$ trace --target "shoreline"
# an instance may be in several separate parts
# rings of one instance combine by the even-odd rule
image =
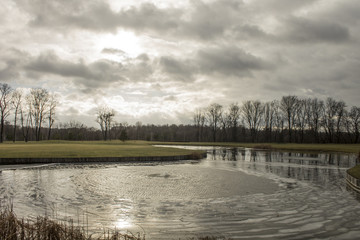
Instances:
[[[0,158],[0,165],[4,165],[35,164],[41,164],[62,163],[92,163],[97,162],[101,163],[118,162],[150,162],[154,161],[159,162],[171,161],[192,160],[198,160],[202,158],[206,158],[207,154],[205,151],[200,153],[193,153],[184,155],[166,156],[144,156],[122,157],[88,157],[66,158]]]

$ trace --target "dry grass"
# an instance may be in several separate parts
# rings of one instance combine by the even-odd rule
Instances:
[[[86,232],[84,228],[76,226],[75,227],[71,220],[70,223],[65,223],[52,220],[46,217],[37,217],[36,220],[31,220],[19,219],[11,208],[4,208],[0,206],[0,240],[145,240],[145,235],[141,236],[140,234],[136,235],[130,233],[124,234],[117,231],[110,231],[104,232],[99,236],[95,236]],[[231,240],[225,237],[205,236],[201,237],[189,238],[189,240]]]
[[[100,237],[94,237],[86,233],[84,229],[77,227],[72,224],[61,223],[44,217],[37,217],[36,220],[29,220],[19,219],[11,209],[6,208],[0,211],[0,240],[96,240],[144,240],[144,237],[137,236],[130,234],[122,234],[115,231],[112,233],[109,232],[105,233]]]

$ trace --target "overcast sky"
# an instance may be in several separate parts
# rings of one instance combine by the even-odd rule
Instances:
[[[288,95],[325,98],[329,96],[344,101],[350,106],[360,106],[360,0],[191,0],[187,1],[159,0],[150,1],[136,0],[1,0],[0,15],[0,82],[9,84],[14,88],[25,88],[42,87],[60,95],[57,113],[58,121],[76,120],[95,127],[95,108],[106,105],[117,111],[116,121],[134,123],[139,120],[145,123],[191,123],[193,109],[215,102],[226,106],[230,103],[251,100],[269,101]]]

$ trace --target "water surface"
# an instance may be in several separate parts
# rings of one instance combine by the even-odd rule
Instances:
[[[360,234],[360,223],[358,219],[360,212],[360,204],[352,192],[347,191],[344,179],[346,169],[356,164],[355,156],[343,154],[302,154],[270,152],[240,148],[232,149],[225,148],[193,147],[208,150],[208,158],[198,161],[184,161],[173,163],[158,163],[82,164],[50,165],[12,170],[3,166],[0,175],[0,196],[3,202],[12,200],[17,215],[28,217],[43,215],[62,220],[73,218],[76,224],[83,225],[91,231],[107,228],[143,233],[149,239],[176,239],[197,236],[210,235],[230,237],[234,239],[252,238],[275,239],[302,239],[307,238],[330,239],[356,239]]]

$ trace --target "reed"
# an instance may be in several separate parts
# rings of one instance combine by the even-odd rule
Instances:
[[[7,208],[0,206],[0,240],[145,240],[145,235],[141,236],[139,233],[135,235],[131,233],[124,234],[115,230],[111,231],[105,231],[101,234],[97,236],[93,234],[88,234],[85,228],[73,225],[73,221],[63,222],[52,220],[46,217],[38,217],[34,220],[18,218],[11,207]],[[202,237],[187,238],[190,240],[231,240],[225,237],[204,236]]]
[[[131,234],[123,234],[116,231],[106,232],[99,237],[87,234],[83,228],[74,225],[72,222],[68,223],[59,222],[45,217],[38,217],[34,220],[24,219],[19,219],[11,208],[4,208],[0,210],[0,239],[13,240],[144,240],[145,237],[138,236]]]

